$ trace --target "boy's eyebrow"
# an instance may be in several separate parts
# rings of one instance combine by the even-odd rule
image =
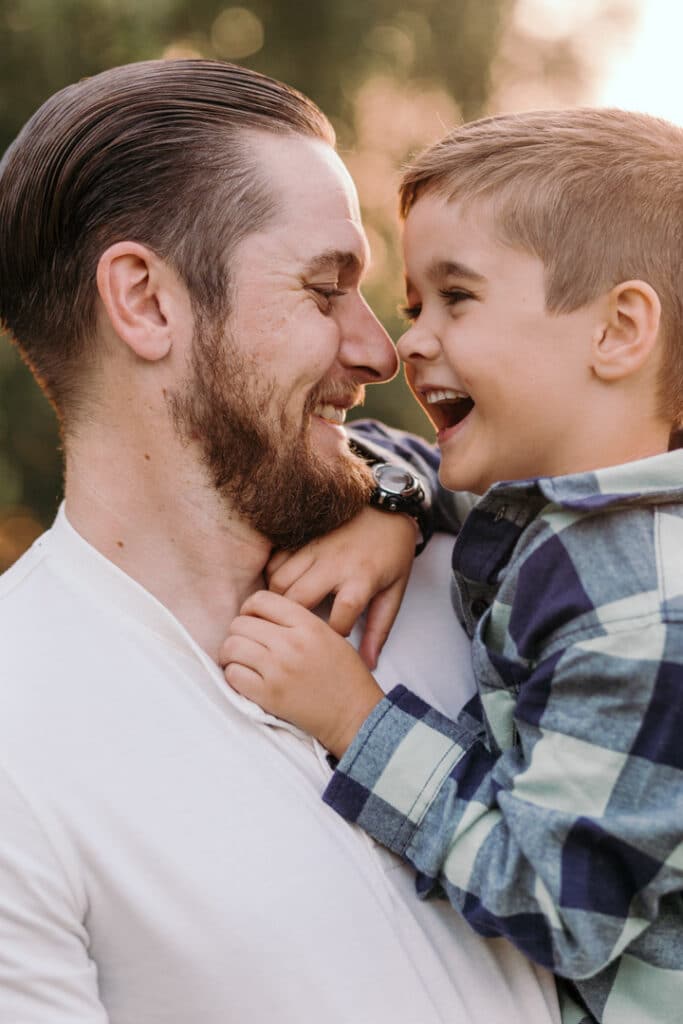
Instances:
[[[446,277],[453,276],[466,279],[474,283],[482,283],[486,281],[485,277],[461,262],[457,261],[440,261],[431,265],[428,271],[428,277],[433,283],[437,282]]]
[[[356,253],[334,249],[330,249],[314,257],[305,267],[305,274],[310,275],[328,271],[353,271],[360,274],[363,268],[363,263]]]

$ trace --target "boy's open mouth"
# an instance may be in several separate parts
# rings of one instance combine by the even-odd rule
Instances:
[[[475,404],[471,397],[465,393],[450,389],[430,389],[422,391],[422,397],[430,417],[439,431],[445,430],[458,424],[471,412]]]

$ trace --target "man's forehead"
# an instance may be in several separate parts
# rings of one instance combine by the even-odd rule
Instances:
[[[357,193],[350,173],[336,150],[326,140],[293,133],[281,135],[253,131],[249,136],[253,154],[258,162],[263,179],[281,203],[298,205],[307,200],[314,202],[327,200],[335,193],[342,194],[345,205],[357,208]]]
[[[336,151],[324,140],[296,135],[275,136],[259,133],[252,137],[274,201],[274,217],[264,232],[275,241],[284,242],[284,251],[309,273],[360,273],[369,263],[369,249],[361,219],[358,197],[352,178]]]

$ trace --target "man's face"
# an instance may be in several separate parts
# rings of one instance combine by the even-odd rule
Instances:
[[[227,326],[198,325],[193,354],[192,380],[173,399],[174,419],[182,435],[198,442],[213,482],[230,507],[280,547],[294,547],[340,524],[366,504],[372,485],[367,467],[349,451],[343,424],[347,410],[362,401],[365,383],[385,381],[396,373],[398,362],[393,344],[360,295],[360,285],[368,254],[355,191],[347,171],[332,149],[323,142],[295,136],[278,137],[260,133],[254,136],[254,148],[271,184],[278,208],[271,225],[241,241],[230,258],[233,306]]]
[[[544,265],[539,258],[504,244],[497,238],[491,214],[484,202],[469,206],[428,194],[417,200],[406,220],[404,234],[408,316],[414,323],[397,344],[410,386],[437,429],[442,456],[440,478],[447,488],[483,493],[495,481],[577,472],[588,467],[577,463],[577,452],[586,450],[578,441],[590,429],[591,415],[598,400],[590,367],[591,342],[600,319],[599,301],[567,314],[548,313],[545,303]]]

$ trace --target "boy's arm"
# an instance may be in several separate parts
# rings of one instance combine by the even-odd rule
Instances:
[[[415,867],[419,895],[444,892],[475,929],[486,936],[506,936],[532,959],[559,974],[576,979],[592,976],[621,955],[654,921],[672,914],[672,895],[683,890],[683,701],[683,622],[622,621],[614,629],[575,637],[540,660],[522,684],[515,703],[505,690],[491,693],[488,713],[510,718],[519,741],[502,753],[492,749],[467,713],[452,723],[401,686],[375,707],[341,760],[323,797],[329,805]],[[556,587],[551,594],[538,593],[538,609],[545,609],[548,634],[553,620],[571,619],[573,595]]]
[[[331,628],[342,636],[348,636],[360,615],[366,610],[360,653],[370,668],[374,667],[399,609],[412,567],[418,535],[416,522],[407,515],[389,513],[367,506],[352,520],[324,536],[310,542],[297,552],[277,552],[266,567],[269,589],[309,609],[315,608],[329,595],[333,595],[328,621]]]
[[[415,504],[405,509],[418,530],[417,538],[410,528],[407,516],[367,508],[353,520],[295,552],[276,552],[266,571],[269,589],[309,608],[315,607],[329,594],[335,595],[328,623],[339,633],[347,635],[358,617],[367,609],[364,634],[359,651],[370,667],[374,666],[398,611],[415,553],[419,552],[432,534],[435,520],[438,530],[455,533],[467,509],[469,496],[455,496],[441,488],[438,479],[439,453],[420,438],[370,420],[354,424],[349,440],[362,457],[374,462],[388,462],[416,473],[423,484],[425,498],[418,511]]]

